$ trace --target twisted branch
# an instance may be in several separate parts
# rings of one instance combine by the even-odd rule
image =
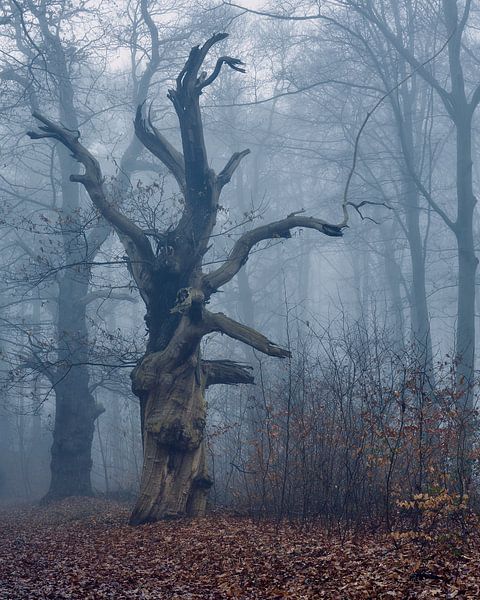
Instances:
[[[342,237],[341,227],[330,224],[322,220],[293,213],[284,219],[256,228],[243,234],[235,244],[225,262],[217,269],[204,276],[203,281],[204,294],[207,298],[220,287],[232,279],[246,262],[252,248],[261,241],[271,239],[291,237],[290,229],[299,227],[313,229],[332,237]]]

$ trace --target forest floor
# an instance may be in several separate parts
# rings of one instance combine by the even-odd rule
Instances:
[[[128,506],[97,499],[85,500],[71,499],[46,508],[32,507],[0,508],[0,600],[82,599],[163,599],[167,600],[279,599],[288,598],[294,600],[325,598],[334,599],[407,598],[480,598],[480,532],[474,530],[461,550],[436,541],[423,546],[411,540],[395,545],[391,535],[376,533],[355,534],[325,529],[319,526],[299,527],[216,515],[203,519],[162,522],[135,528],[127,526]]]

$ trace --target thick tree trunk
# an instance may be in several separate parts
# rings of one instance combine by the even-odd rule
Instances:
[[[58,356],[60,365],[55,374],[56,413],[51,452],[51,483],[44,501],[48,501],[76,495],[92,495],[90,475],[92,466],[91,451],[95,420],[105,409],[97,404],[89,390],[88,351],[88,334],[86,322],[86,304],[84,300],[88,291],[88,273],[72,273],[68,271],[59,284],[58,315]]]
[[[212,486],[206,469],[204,435],[206,408],[204,396],[205,378],[200,369],[198,351],[184,362],[165,372],[157,370],[145,372],[141,367],[133,373],[134,386],[136,390],[148,388],[153,378],[156,383],[148,392],[144,414],[144,463],[139,497],[131,516],[130,523],[136,525],[161,519],[185,516],[199,516],[205,513],[208,489]]]
[[[58,284],[57,334],[58,363],[53,382],[56,397],[55,422],[51,452],[51,483],[44,502],[75,495],[92,495],[90,475],[92,465],[91,452],[95,420],[101,411],[96,410],[94,401],[89,391],[88,350],[88,335],[86,319],[86,299],[89,283],[89,266],[78,270],[67,269]],[[77,236],[80,229],[77,213],[80,202],[78,187],[69,180],[70,174],[79,172],[79,167],[63,147],[59,147],[58,152],[61,177],[62,203],[61,222],[64,258],[66,264],[80,264],[85,255],[85,249],[78,246]],[[68,123],[77,123],[72,109],[65,116]]]
[[[72,375],[66,378],[56,389],[56,407],[55,426],[53,434],[53,444],[51,450],[51,481],[48,493],[43,500],[48,501],[71,496],[85,496],[92,495],[92,489],[90,476],[92,467],[91,448],[93,437],[95,420],[98,415],[98,410],[81,374],[74,371]]]

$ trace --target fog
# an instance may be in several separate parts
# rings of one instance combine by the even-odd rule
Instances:
[[[230,3],[132,0],[113,3],[37,0],[12,1],[1,4],[0,341],[0,500],[7,505],[94,495],[131,502],[131,524],[219,509],[257,516],[359,521],[367,517],[390,521],[399,501],[438,489],[478,502],[478,453],[476,328],[480,312],[477,285],[478,218],[475,193],[478,184],[479,8],[476,2],[389,0],[357,0]]]

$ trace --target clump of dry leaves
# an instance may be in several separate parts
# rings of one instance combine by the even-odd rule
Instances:
[[[408,538],[399,540],[386,533],[335,533],[317,525],[302,527],[215,515],[204,519],[162,522],[133,529],[127,525],[128,509],[122,505],[95,499],[88,500],[72,499],[44,508],[32,507],[0,510],[0,600],[117,599],[193,600],[200,599],[301,599],[442,598],[480,598],[480,527],[473,519],[468,537],[460,548],[442,544],[441,538],[425,547]]]

